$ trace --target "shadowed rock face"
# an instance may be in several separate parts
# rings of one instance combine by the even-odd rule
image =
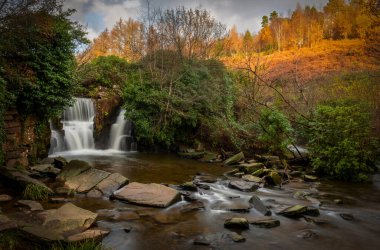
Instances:
[[[178,191],[172,188],[162,185],[153,183],[151,184],[145,184],[134,182],[114,192],[114,198],[127,201],[131,203],[150,206],[159,207],[167,207],[176,202],[180,200],[180,195]]]

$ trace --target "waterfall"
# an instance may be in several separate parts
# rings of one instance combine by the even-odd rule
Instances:
[[[51,143],[50,154],[53,154],[57,152],[68,151],[72,151],[88,149],[95,149],[93,133],[95,112],[94,105],[92,100],[87,98],[76,98],[74,105],[65,109],[62,116],[61,122],[63,125],[63,131],[59,131],[54,129],[51,124]]]
[[[115,150],[132,151],[136,151],[137,149],[137,145],[132,135],[132,122],[129,121],[124,118],[125,110],[121,110],[117,118],[116,122],[112,125],[110,134],[109,149]]]

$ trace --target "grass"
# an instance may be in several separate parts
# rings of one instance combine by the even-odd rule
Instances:
[[[67,243],[63,242],[59,242],[53,245],[51,249],[49,250],[108,250],[108,249],[102,246],[101,242],[98,241],[94,239],[91,239],[87,240],[79,242],[73,242]]]
[[[47,200],[50,193],[51,192],[47,189],[41,186],[34,184],[28,184],[25,189],[23,193],[23,197],[24,199],[33,200]]]

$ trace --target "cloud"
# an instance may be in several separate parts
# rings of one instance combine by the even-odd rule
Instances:
[[[264,1],[258,0],[162,0],[149,0],[150,8],[160,8],[164,9],[169,8],[175,8],[179,6],[184,6],[188,8],[200,7],[209,10],[212,15],[218,20],[227,25],[228,29],[235,24],[239,32],[243,32],[247,29],[256,33],[260,28],[262,15],[267,15],[274,10],[284,16],[288,16],[289,10],[294,10],[298,2],[302,5],[312,5],[320,9],[328,0],[268,0]],[[106,28],[110,29],[121,18],[126,19],[131,18],[138,19],[146,9],[147,5],[147,0],[67,0],[64,7],[76,9],[78,11],[71,17],[87,27],[89,33],[88,37],[91,39],[95,37]],[[95,21],[94,17],[100,19]]]

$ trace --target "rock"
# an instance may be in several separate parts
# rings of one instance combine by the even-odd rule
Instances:
[[[203,162],[214,162],[219,161],[219,155],[215,153],[210,152],[206,152],[202,158],[200,160]]]
[[[31,166],[31,170],[36,171],[40,173],[56,177],[61,171],[60,169],[54,167],[50,164],[42,164],[40,165],[36,165],[32,167]]]
[[[181,191],[180,194],[185,198],[183,199],[189,202],[196,201],[197,199],[192,192],[185,191]]]
[[[71,201],[70,199],[64,198],[51,198],[48,200],[52,203],[66,203]]]
[[[237,212],[242,213],[249,213],[249,212],[251,208],[250,204],[248,202],[241,200],[237,200],[233,202],[229,202],[217,201],[213,204],[212,204],[210,208],[213,210],[220,210]]]
[[[0,232],[4,231],[5,230],[13,229],[18,227],[17,223],[11,220],[6,216],[2,214],[0,214]]]
[[[313,216],[315,217],[320,215],[319,209],[318,209],[314,207],[309,207],[311,206],[307,207],[307,210],[302,214],[306,215]]]
[[[249,201],[257,211],[261,213],[266,216],[270,216],[271,214],[271,212],[264,204],[257,195],[253,195],[250,199]]]
[[[270,218],[270,217],[268,218],[262,218],[249,220],[249,223],[262,228],[271,228],[276,227],[280,225],[280,221],[276,219]]]
[[[317,199],[313,197],[309,196],[304,197],[307,198],[305,199],[311,202],[311,203],[317,206],[320,206],[321,204],[321,202]]]
[[[116,220],[127,221],[133,220],[140,219],[140,217],[136,212],[130,211],[124,211],[122,212],[121,212],[113,218]]]
[[[302,174],[302,172],[300,171],[292,171],[288,174],[292,177],[300,177]]]
[[[180,212],[185,213],[193,211],[200,210],[205,208],[203,203],[200,201],[194,201],[196,202],[189,203],[185,205],[182,208],[181,206]]]
[[[48,192],[53,193],[53,191],[43,183],[40,181],[30,177],[27,174],[17,170],[17,169],[12,168],[8,168],[2,167],[4,168],[0,168],[0,175],[2,175],[7,178],[13,181],[16,185],[20,185],[25,188],[28,184],[34,184],[43,188],[47,190]]]
[[[197,237],[195,240],[194,238],[193,244],[196,245],[208,246],[212,243],[211,240],[208,239],[208,238],[201,236]]]
[[[46,218],[43,223],[43,228],[52,232],[59,235],[63,235],[65,233],[80,229],[83,230],[89,228],[95,221],[97,217],[97,214],[87,210],[80,208],[76,206],[71,203],[67,203],[62,206],[61,207],[46,214]]]
[[[128,233],[132,231],[133,228],[131,226],[127,226],[123,228],[124,232]]]
[[[96,239],[102,237],[109,234],[109,231],[97,229],[90,229],[80,233],[68,236],[67,239],[68,242],[73,242],[82,241],[90,239]]]
[[[242,160],[244,159],[244,155],[243,152],[241,152],[231,157],[224,161],[224,163],[223,163],[225,166],[230,165],[236,164]]]
[[[245,181],[259,183],[262,181],[261,178],[251,175],[243,175],[241,178]]]
[[[224,224],[224,227],[228,228],[241,229],[249,229],[249,224],[247,219],[245,218],[234,217],[234,218],[227,219]]]
[[[319,179],[315,176],[309,175],[304,175],[304,178],[303,176],[304,181],[311,182],[317,181]]]
[[[229,171],[228,171],[224,173],[224,175],[231,176],[232,176],[237,173],[239,173],[239,169],[234,169]]]
[[[40,161],[39,160],[39,164],[49,164],[53,165],[54,163],[54,158],[47,158],[49,157],[45,158]]]
[[[252,173],[253,176],[262,177],[266,175],[272,171],[269,169],[259,169]]]
[[[246,163],[240,164],[239,169],[240,172],[244,172],[246,174],[250,174],[259,169],[264,167],[264,164],[262,163],[255,162],[251,163]]]
[[[29,207],[30,210],[33,211],[40,211],[44,210],[41,204],[38,202],[31,200],[19,200],[17,203],[17,204]]]
[[[66,180],[74,177],[90,169],[91,167],[87,162],[79,160],[72,160],[66,165],[64,167],[61,172],[57,177],[58,180],[66,181]]]
[[[300,216],[306,212],[308,208],[306,207],[308,206],[299,205],[295,205],[286,208],[279,212],[278,213],[278,214],[283,215],[289,217],[295,217]]]
[[[123,186],[129,183],[129,180],[125,177],[118,173],[113,173],[101,181],[96,185],[96,189],[98,189],[103,195],[110,196],[117,190]]]
[[[4,202],[9,201],[13,199],[10,195],[5,194],[1,194],[0,197],[0,202]]]
[[[89,191],[86,195],[86,197],[91,198],[101,198],[103,195],[101,191],[100,193],[100,191],[96,189],[93,189]]]
[[[246,174],[243,172],[238,172],[232,175],[235,177],[240,178]]]
[[[81,173],[81,174],[71,177],[67,177],[66,179],[65,186],[66,186],[71,189],[75,190],[80,193],[87,192],[93,188],[99,183],[110,175],[110,173],[100,170],[93,168],[91,168],[86,171]]]
[[[196,183],[196,186],[202,189],[206,190],[210,190],[210,186],[205,184],[198,183],[197,185]]]
[[[56,157],[55,159],[54,157],[53,164],[54,166],[59,169],[63,169],[67,164],[67,162],[65,158],[61,157]]]
[[[59,187],[55,189],[55,193],[59,195],[65,195],[74,194],[75,192],[76,191],[67,187]]]
[[[184,183],[178,186],[183,190],[188,191],[194,191],[194,192],[198,191],[197,186],[192,182],[187,182],[185,183]]]
[[[351,221],[354,220],[354,216],[352,214],[346,213],[342,213],[338,214],[341,215],[339,216],[345,220]]]
[[[328,221],[326,220],[321,219],[307,216],[303,216],[303,219],[304,217],[305,221],[310,222],[312,222],[317,225],[321,225],[328,224]]]
[[[200,159],[204,157],[206,153],[207,152],[199,152],[193,151],[195,152],[178,152],[178,155],[185,158],[190,159]]]
[[[340,204],[338,205],[343,204],[343,201],[340,199],[334,199],[334,203],[336,204]]]
[[[197,177],[196,175],[195,182],[215,183],[218,180],[217,177],[210,175],[198,175]]]
[[[312,239],[316,237],[317,235],[313,230],[307,229],[306,230],[302,230],[297,236],[304,239]]]
[[[271,171],[265,178],[265,179],[267,183],[267,184],[272,185],[280,185],[281,183],[281,177],[278,172],[274,171]]]
[[[230,181],[229,183],[229,187],[235,189],[246,192],[251,192],[256,191],[259,187],[259,185],[255,183],[251,182],[242,181],[238,180],[239,181]]]
[[[230,234],[229,235],[234,242],[244,242],[246,239],[242,236],[236,233],[237,232],[233,232]]]
[[[124,200],[131,203],[150,206],[161,207],[167,207],[172,204],[180,200],[180,195],[178,191],[172,188],[162,185],[153,183],[151,184],[145,184],[133,182],[128,185],[114,192],[113,196],[117,199]]]

